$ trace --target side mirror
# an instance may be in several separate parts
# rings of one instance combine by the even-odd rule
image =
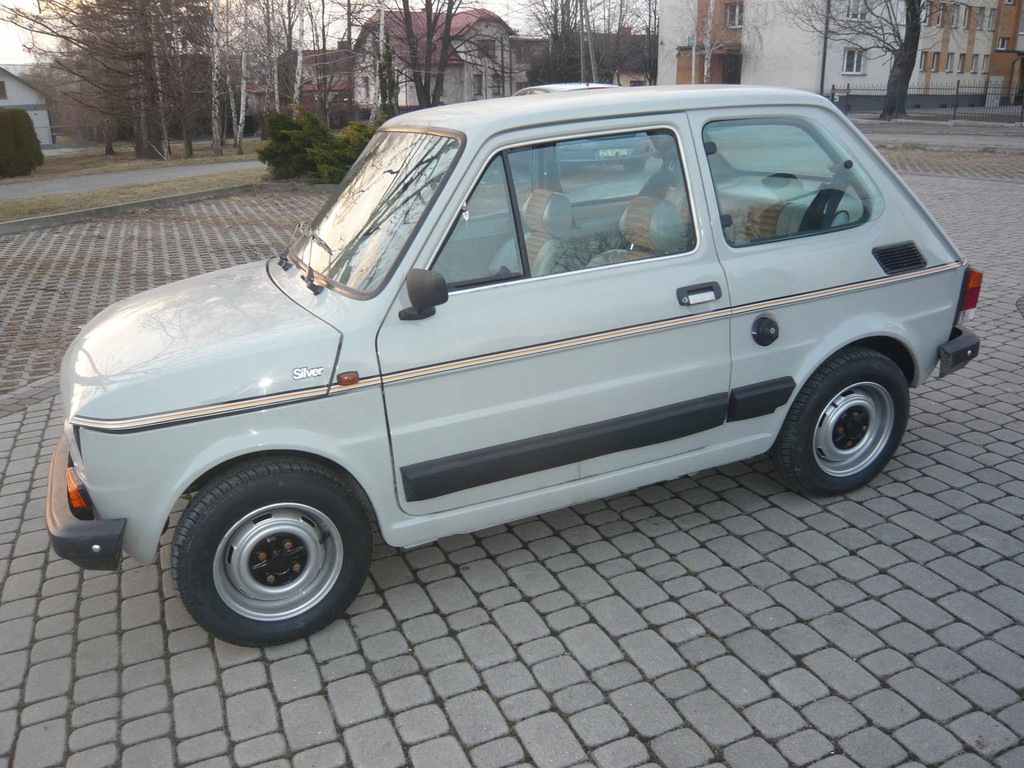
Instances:
[[[436,306],[446,303],[448,299],[448,293],[446,281],[440,274],[421,269],[411,269],[406,278],[406,288],[412,306],[401,310],[398,317],[402,320],[420,320],[434,315]]]

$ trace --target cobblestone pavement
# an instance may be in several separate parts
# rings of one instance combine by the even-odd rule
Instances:
[[[846,497],[816,502],[784,490],[766,459],[759,459],[409,551],[377,547],[370,580],[349,615],[310,639],[267,650],[240,649],[212,640],[191,623],[171,585],[166,544],[157,564],[109,574],[84,573],[48,552],[43,516],[46,460],[59,435],[61,416],[52,374],[0,400],[0,762],[0,766],[293,766],[566,767],[685,766],[879,768],[902,765],[1024,767],[1024,425],[1024,321],[1016,308],[1024,280],[1019,222],[1005,212],[1024,210],[1024,184],[914,175],[910,182],[973,262],[987,271],[976,327],[983,339],[983,355],[963,372],[915,390],[907,439],[886,471],[869,487]],[[314,198],[285,194],[190,205],[0,239],[10,292],[2,294],[4,336],[39,336],[39,355],[5,361],[8,369],[51,365],[54,346],[94,311],[119,296],[196,271],[275,251]],[[27,297],[12,315],[8,301]],[[60,280],[70,268],[83,279]]]

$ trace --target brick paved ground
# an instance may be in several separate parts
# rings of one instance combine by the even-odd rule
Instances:
[[[985,341],[983,356],[964,372],[916,390],[906,442],[884,474],[865,490],[820,504],[786,491],[761,459],[405,552],[378,547],[369,583],[349,616],[308,640],[260,652],[214,642],[192,624],[171,587],[166,545],[157,564],[109,574],[83,573],[49,554],[42,515],[47,454],[59,436],[61,417],[52,375],[0,402],[0,766],[368,766],[601,766],[802,766],[882,768],[900,765],[1024,767],[1024,432],[1019,415],[1024,397],[1024,321],[1015,306],[1024,291],[1020,227],[1005,212],[1024,209],[1024,184],[916,176],[910,181],[970,258],[987,271],[977,328]],[[29,298],[2,321],[6,336],[36,336],[39,354],[12,365],[50,367],[55,343],[106,302],[154,283],[276,249],[294,220],[316,203],[300,194],[207,203],[53,229],[44,242],[37,233],[0,238],[8,280]],[[70,267],[87,278],[63,285],[56,277]],[[244,229],[230,222],[233,211],[251,217]]]

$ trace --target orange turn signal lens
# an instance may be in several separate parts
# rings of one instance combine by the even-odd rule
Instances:
[[[339,385],[344,386],[351,386],[359,383],[360,379],[359,373],[356,371],[346,371],[348,372],[339,373],[336,378]]]
[[[73,510],[82,511],[91,511],[91,505],[84,487],[80,482],[76,473],[72,467],[68,467],[66,472],[67,493],[70,506]]]
[[[962,304],[961,311],[967,311],[975,309],[978,305],[983,278],[983,273],[979,270],[970,267],[967,277],[966,288]]]

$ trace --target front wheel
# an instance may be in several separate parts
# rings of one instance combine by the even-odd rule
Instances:
[[[868,348],[851,348],[838,353],[824,363],[811,377],[794,400],[773,449],[774,458],[784,480],[794,489],[816,495],[834,495],[849,492],[866,484],[878,474],[889,461],[902,439],[909,413],[908,383],[899,367],[888,357]]]
[[[351,488],[322,465],[301,459],[277,458],[248,461],[215,478],[194,497],[180,519],[172,546],[171,568],[174,581],[185,607],[200,626],[218,638],[238,645],[263,646],[283,643],[309,635],[341,615],[358,593],[370,568],[373,538],[365,511]]]

